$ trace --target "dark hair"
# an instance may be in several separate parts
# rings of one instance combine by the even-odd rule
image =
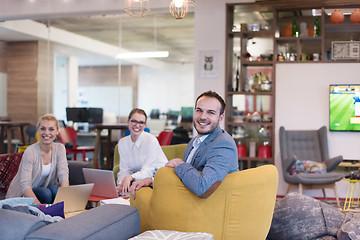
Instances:
[[[197,98],[195,104],[195,108],[197,103],[200,98],[205,96],[208,97],[216,98],[220,103],[221,104],[220,115],[224,113],[225,107],[226,106],[225,102],[221,96],[216,93],[217,92],[212,91],[208,90],[210,91],[204,92],[200,95]]]
[[[141,114],[145,116],[145,122],[147,119],[147,115],[143,109],[135,108],[130,112],[130,113],[128,117],[128,120],[130,120],[133,114],[136,113],[137,113]]]

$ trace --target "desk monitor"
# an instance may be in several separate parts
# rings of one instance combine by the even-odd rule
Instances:
[[[95,123],[103,123],[103,109],[101,108],[88,108],[88,121],[86,121],[90,124]]]
[[[66,108],[67,121],[80,122],[87,122],[88,120],[88,112],[87,108]]]
[[[181,110],[181,122],[192,122],[193,120],[193,107],[182,107]]]

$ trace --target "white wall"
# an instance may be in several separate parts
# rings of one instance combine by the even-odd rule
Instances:
[[[276,142],[275,159],[275,163],[280,171],[281,168],[278,133],[280,126],[284,126],[287,129],[297,130],[310,129],[317,129],[323,126],[329,127],[329,84],[351,83],[355,83],[359,84],[360,68],[360,63],[318,63],[314,64],[308,63],[298,64],[276,64],[276,91],[275,136]],[[338,155],[343,155],[344,159],[360,159],[360,146],[358,143],[360,139],[360,133],[354,132],[328,132],[329,148],[330,157],[334,157]],[[341,198],[345,198],[348,183],[341,182],[337,184],[337,189]],[[278,191],[278,195],[284,195],[286,191],[287,185],[284,181],[280,172],[280,179]],[[310,196],[311,195],[322,197],[321,190],[308,190]],[[327,194],[334,196],[330,189]]]
[[[194,64],[184,64],[180,65],[174,64],[169,69],[161,70],[152,69],[145,67],[140,67],[139,71],[138,94],[138,107],[144,109],[148,115],[152,109],[157,108],[162,112],[167,112],[169,109],[174,110],[179,110],[183,107],[192,107],[194,104],[193,100],[194,98]]]

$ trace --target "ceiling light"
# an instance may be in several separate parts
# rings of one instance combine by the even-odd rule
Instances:
[[[152,52],[131,52],[121,53],[117,54],[116,59],[127,59],[144,58],[162,58],[170,56],[168,51],[154,51]]]
[[[128,13],[131,16],[138,17],[142,17],[146,15],[150,12],[149,4],[149,0],[125,0],[125,4],[124,11]]]
[[[172,0],[169,7],[169,12],[170,10],[171,15],[177,19],[181,19],[185,17],[187,15],[188,9],[188,4],[189,0]]]

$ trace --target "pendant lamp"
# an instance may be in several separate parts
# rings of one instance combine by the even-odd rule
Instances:
[[[181,19],[185,17],[187,14],[188,10],[188,6],[189,0],[172,0],[169,7],[169,12],[170,10],[171,15],[177,19]]]
[[[149,4],[149,0],[125,0],[125,4],[124,11],[128,13],[131,16],[138,17],[142,17],[147,15],[150,11]]]

